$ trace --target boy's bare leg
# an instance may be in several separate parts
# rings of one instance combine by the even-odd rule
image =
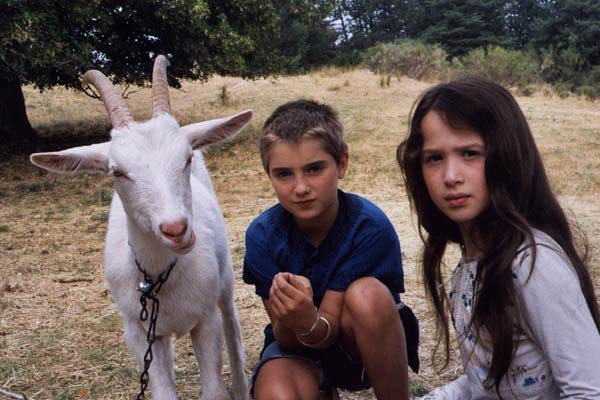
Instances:
[[[319,397],[319,389],[320,373],[316,366],[309,362],[293,358],[277,358],[269,361],[263,365],[259,371],[254,388],[254,400],[317,400]]]
[[[344,299],[344,307],[341,320],[342,332],[342,343],[345,349],[353,355],[359,356],[373,385],[377,400],[409,400],[408,371],[406,347],[404,330],[394,300],[386,286],[375,278],[368,277],[359,279],[351,284],[345,292]]]

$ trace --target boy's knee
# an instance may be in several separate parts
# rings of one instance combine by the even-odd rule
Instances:
[[[354,281],[346,290],[344,296],[344,308],[352,317],[361,319],[365,317],[372,321],[393,313],[397,314],[394,300],[388,288],[380,281],[376,278],[372,277],[365,277]]]
[[[291,358],[280,358],[271,360],[265,363],[259,371],[253,390],[253,397],[255,400],[302,399],[308,399],[315,398],[318,394],[319,371],[312,365],[300,360]]]
[[[254,390],[253,399],[258,400],[267,400],[290,399],[295,399],[299,398],[294,388],[288,385],[283,384],[282,382],[275,381],[268,384],[259,385],[259,384],[255,385]]]

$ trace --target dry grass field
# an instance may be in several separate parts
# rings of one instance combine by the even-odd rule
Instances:
[[[43,173],[28,162],[28,153],[3,146],[0,151],[0,388],[36,399],[132,399],[139,389],[138,374],[122,338],[122,323],[103,277],[103,244],[112,186],[110,178],[90,175],[66,177]],[[420,243],[395,160],[395,148],[406,134],[409,109],[420,92],[432,84],[405,79],[393,81],[390,87],[381,88],[377,77],[364,70],[345,71],[326,69],[309,75],[252,81],[216,76],[205,84],[184,82],[181,90],[171,90],[171,103],[176,117],[183,124],[213,118],[250,108],[257,112],[250,126],[232,143],[211,149],[206,158],[228,226],[230,245],[236,269],[236,299],[241,319],[249,373],[262,345],[262,330],[267,318],[260,301],[241,279],[244,230],[253,218],[276,201],[261,167],[255,144],[260,125],[276,105],[302,96],[330,103],[340,111],[350,148],[350,170],[340,187],[372,199],[389,215],[400,236],[403,249],[407,291],[403,299],[414,308],[422,324],[422,373],[411,376],[413,394],[419,394],[458,375],[461,371],[455,359],[446,370],[437,373],[430,362],[435,332],[416,267]],[[573,98],[561,99],[542,89],[530,97],[517,97],[533,129],[553,185],[563,205],[572,213],[589,237],[595,288],[600,292],[600,104]],[[81,94],[58,89],[40,94],[32,88],[24,89],[31,122],[44,138],[37,151],[47,151],[108,140],[109,124],[102,104]],[[176,341],[178,393],[182,399],[198,399],[200,390],[197,367],[188,337]],[[137,120],[150,117],[150,90],[141,88],[126,101]],[[342,393],[343,399],[369,399],[375,397],[369,391],[358,393]],[[450,267],[455,261],[452,255],[447,262]]]

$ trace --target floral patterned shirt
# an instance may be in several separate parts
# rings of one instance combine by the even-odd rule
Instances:
[[[576,272],[559,245],[543,232],[533,230],[536,246],[535,269],[531,269],[532,254],[531,247],[523,247],[513,263],[513,275],[523,315],[515,315],[513,337],[516,352],[508,371],[500,385],[500,395],[505,399],[551,400],[564,398],[575,399],[600,399],[600,336],[581,290]],[[491,364],[491,350],[489,334],[485,329],[480,329],[477,336],[475,329],[469,327],[476,290],[475,283],[478,261],[463,257],[451,277],[451,289],[448,294],[450,310],[466,374],[444,387],[436,389],[421,399],[498,399],[495,388],[485,388],[484,383]]]

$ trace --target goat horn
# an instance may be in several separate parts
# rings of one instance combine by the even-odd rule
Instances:
[[[153,117],[155,117],[162,113],[166,113],[170,114],[169,85],[168,85],[166,69],[170,64],[166,57],[162,55],[156,57],[153,70],[152,91],[153,113]]]
[[[118,93],[116,89],[104,74],[97,70],[88,70],[83,76],[83,81],[84,85],[93,85],[99,92],[111,121],[114,128],[117,129],[127,125],[129,122],[133,121],[133,119],[127,108],[123,99]]]

